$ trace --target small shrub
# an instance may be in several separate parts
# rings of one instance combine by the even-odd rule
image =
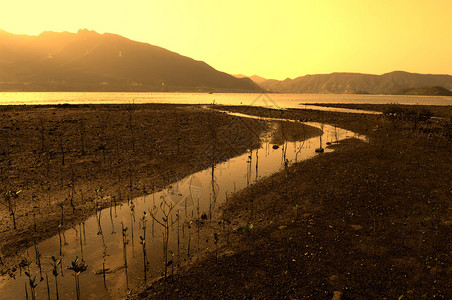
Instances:
[[[399,126],[403,121],[404,110],[401,105],[395,104],[390,104],[384,109],[383,114],[384,116],[391,121],[392,124],[394,129],[398,128]]]
[[[416,130],[420,124],[427,122],[434,114],[428,109],[424,107],[414,106],[410,106],[405,108],[400,105],[396,104],[390,104],[384,109],[383,114],[386,118],[390,120],[392,124],[394,129],[398,128],[404,122],[411,125],[412,129]]]
[[[411,107],[406,109],[405,108],[403,115],[405,121],[411,125],[413,130],[416,130],[420,124],[424,123],[429,120],[432,116],[433,115],[431,111],[426,108],[422,107]]]

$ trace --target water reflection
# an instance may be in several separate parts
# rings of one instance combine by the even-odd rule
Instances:
[[[452,105],[452,97],[448,96],[428,96],[406,95],[367,95],[343,94],[265,94],[267,98],[271,98],[273,101],[258,101],[258,104],[253,102],[264,94],[240,93],[217,93],[213,94],[201,93],[147,93],[143,92],[137,93],[105,92],[107,93],[73,92],[0,92],[0,105],[43,104],[59,104],[63,103],[78,104],[116,104],[165,103],[188,104],[206,104],[239,105],[252,103],[257,106],[262,106],[269,107],[270,102],[278,103],[278,108],[305,108],[305,104],[309,105],[306,108],[310,109],[309,104],[321,103],[353,103],[358,104],[362,103],[379,104],[386,104],[391,103],[419,105]],[[317,106],[312,108],[319,109]]]

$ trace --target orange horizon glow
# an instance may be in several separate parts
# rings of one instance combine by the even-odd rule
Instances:
[[[389,0],[376,1],[358,0],[278,1],[232,0],[225,2],[201,0],[169,0],[165,1],[143,0],[119,1],[89,0],[65,1],[47,0],[35,1],[15,0],[1,6],[0,13],[0,29],[17,34],[37,35],[43,31],[65,31],[74,32],[83,27],[102,33],[115,33],[131,39],[156,45],[192,58],[204,61],[218,70],[232,74],[258,75],[267,78],[284,79],[288,77],[293,78],[307,74],[350,72],[381,74],[397,70],[420,73],[452,74],[452,42],[450,38],[452,1],[448,0],[425,1]]]

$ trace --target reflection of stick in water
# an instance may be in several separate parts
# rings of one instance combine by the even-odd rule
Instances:
[[[101,219],[101,211],[99,211],[96,215],[96,217],[98,225],[98,230],[97,234],[99,235],[102,234]]]
[[[131,218],[131,236],[132,252],[132,257],[136,257],[134,255],[134,221],[132,216]]]
[[[190,250],[191,234],[191,221],[187,224],[188,234],[188,241],[187,256],[190,257]]]
[[[83,242],[82,231],[82,227],[81,223],[79,223],[79,227],[80,231],[79,229],[80,239],[80,243],[81,255],[82,261],[84,257],[83,256]]]
[[[61,257],[62,255],[62,245],[61,230],[61,224],[59,224],[58,227],[59,243],[59,253]]]
[[[257,183],[258,179],[258,170],[259,154],[259,149],[257,149],[256,152],[256,178],[255,180]]]
[[[300,125],[303,127],[301,127],[303,132],[303,136],[301,144],[297,152],[296,151],[295,159],[295,163],[297,163],[298,157],[298,155],[301,151],[303,147],[306,140],[306,132],[305,127],[304,125]]]
[[[143,232],[143,236],[140,236],[140,244],[142,245],[143,253],[143,258],[144,276],[144,283],[146,287],[147,279],[147,265],[146,246],[146,221],[147,221],[146,217],[147,213],[145,212],[143,212],[143,216],[140,220],[142,225]]]
[[[113,219],[112,210],[112,202],[110,199],[110,218],[112,227],[112,231],[111,234],[115,234],[116,233],[115,231]]]

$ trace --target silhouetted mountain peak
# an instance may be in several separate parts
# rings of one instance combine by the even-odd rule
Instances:
[[[103,90],[114,91],[246,91],[254,92],[261,91],[260,87],[248,79],[238,79],[225,73],[216,70],[204,62],[191,59],[160,47],[144,43],[133,41],[119,35],[107,33],[100,34],[92,30],[82,29],[75,34],[66,32],[61,33],[48,31],[36,36],[22,36],[0,32],[0,82],[14,82],[14,85],[0,85],[0,90],[56,90],[99,91]]]
[[[242,79],[244,78],[248,78],[254,82],[259,85],[259,84],[268,80],[268,79],[262,77],[257,75],[248,76],[241,74],[235,74],[234,77]]]
[[[80,29],[77,31],[77,35],[80,36],[99,36],[102,35],[93,30],[85,29]]]

